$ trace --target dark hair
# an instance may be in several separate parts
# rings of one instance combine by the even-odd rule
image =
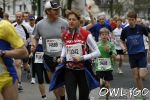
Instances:
[[[76,10],[68,10],[66,14],[68,19],[69,15],[73,14],[73,16],[74,14],[79,21],[81,18],[80,13]]]
[[[127,17],[131,18],[135,18],[136,20],[137,16],[137,13],[134,11],[130,11],[129,13],[128,11]]]
[[[36,24],[41,20],[44,18],[41,16],[40,16],[36,18],[35,23]]]

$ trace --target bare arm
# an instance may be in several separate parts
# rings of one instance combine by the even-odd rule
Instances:
[[[127,52],[127,48],[125,42],[125,41],[120,40],[120,46],[123,50],[123,52]]]
[[[38,40],[34,37],[33,39],[32,37],[32,41],[31,50],[33,52],[35,52],[36,48],[38,44]]]
[[[95,21],[94,18],[91,12],[91,8],[87,8],[87,10],[89,14],[91,20],[91,24],[90,22],[86,27],[87,30],[91,29],[96,23],[96,19]]]
[[[19,58],[24,58],[28,57],[28,52],[25,46],[22,46],[22,47],[15,49],[10,50],[6,50],[4,54],[4,57]]]

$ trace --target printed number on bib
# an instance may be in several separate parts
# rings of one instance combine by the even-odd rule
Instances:
[[[34,63],[43,63],[43,54],[45,53],[41,52],[36,52],[35,54],[35,58]]]
[[[62,49],[62,43],[61,39],[46,39],[46,44],[47,52],[60,52]]]
[[[111,63],[110,58],[98,58],[98,70],[104,71],[105,70],[111,69]]]
[[[68,45],[67,48],[67,53],[66,57],[67,61],[73,61],[73,57],[76,56],[82,56],[83,55],[82,52],[82,45],[80,44],[76,44],[72,45]]]

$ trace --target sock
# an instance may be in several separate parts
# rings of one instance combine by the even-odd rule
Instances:
[[[61,96],[61,100],[65,100],[65,96]]]
[[[42,98],[46,98],[46,95],[43,95]]]

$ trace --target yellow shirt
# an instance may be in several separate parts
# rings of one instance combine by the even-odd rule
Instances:
[[[19,48],[23,46],[24,44],[23,40],[21,38],[17,33],[15,29],[11,24],[11,23],[5,20],[1,20],[0,23],[0,40],[4,40],[9,43],[10,43],[11,47],[14,48]],[[9,74],[5,65],[4,64],[4,63],[1,57],[0,58],[0,77],[5,76],[9,76]]]

